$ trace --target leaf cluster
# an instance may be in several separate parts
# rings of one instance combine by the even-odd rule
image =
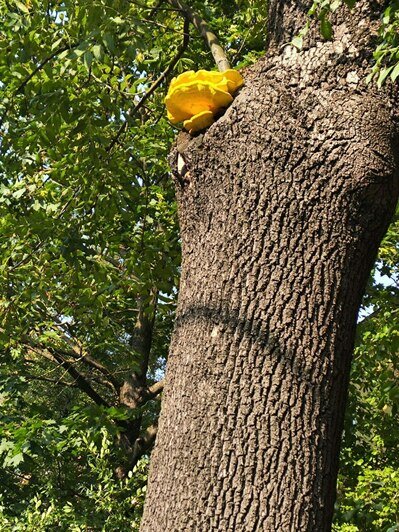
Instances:
[[[349,402],[346,414],[336,512],[336,531],[345,532],[350,522],[353,531],[385,532],[398,530],[399,432],[399,238],[399,224],[396,216],[381,246],[375,272],[369,283],[364,299],[358,327],[358,337],[352,365]]]

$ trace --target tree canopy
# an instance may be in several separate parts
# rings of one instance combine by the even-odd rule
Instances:
[[[178,129],[167,121],[164,100],[171,78],[187,70],[215,69],[214,59],[184,11],[171,2],[144,0],[54,1],[0,1],[0,407],[0,527],[5,530],[44,530],[55,525],[64,530],[100,530],[137,529],[144,500],[148,458],[155,435],[162,383],[177,296],[180,265],[179,237],[174,194],[166,157]],[[353,367],[350,399],[345,430],[335,530],[398,530],[399,505],[399,410],[399,326],[398,317],[399,285],[398,214],[386,236],[364,300]],[[256,61],[267,50],[266,5],[263,0],[221,1],[192,1],[190,5],[218,35],[232,67],[241,68]],[[397,34],[399,6],[395,1],[383,13],[373,72],[379,84],[399,76]],[[312,9],[326,39],[332,36],[328,15],[336,5],[318,1]]]

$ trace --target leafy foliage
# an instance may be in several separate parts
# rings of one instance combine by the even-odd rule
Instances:
[[[344,524],[350,522],[353,531],[392,532],[399,529],[399,503],[398,492],[399,472],[399,307],[399,222],[397,216],[381,246],[375,276],[370,282],[364,301],[363,319],[358,326],[358,343],[353,360],[350,388],[350,398],[347,411],[341,462],[336,521],[342,525],[335,530],[346,531]]]
[[[380,87],[389,76],[392,81],[396,81],[399,75],[399,4],[398,0],[393,0],[384,11],[381,18],[381,25],[379,31],[380,42],[373,54],[375,60],[375,64],[369,77],[370,80],[377,76],[377,83]]]
[[[144,498],[148,458],[143,458],[124,479],[116,480],[113,471],[114,464],[118,462],[118,448],[113,444],[119,429],[110,420],[110,414],[115,417],[115,412],[108,412],[101,407],[89,406],[72,409],[69,416],[56,419],[45,419],[43,404],[25,405],[22,382],[18,393],[2,393],[2,406],[7,408],[8,418],[0,429],[0,455],[2,462],[0,497],[0,529],[5,530],[48,530],[56,527],[65,530],[137,530]],[[119,417],[126,418],[126,412],[119,412]]]

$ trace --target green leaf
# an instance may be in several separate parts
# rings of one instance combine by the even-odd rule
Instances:
[[[118,17],[112,17],[112,21],[119,25],[124,24],[126,21],[121,18],[122,17],[116,16]]]
[[[373,73],[375,72],[370,72],[367,76],[365,80],[366,84],[369,84],[372,80],[373,79],[375,74]]]
[[[303,36],[299,35],[296,35],[292,40],[290,44],[295,47],[299,50],[301,50],[303,46]]]
[[[103,42],[109,51],[109,52],[114,53],[115,53],[115,44],[113,36],[109,33],[105,33],[102,38]]]
[[[5,460],[5,464],[12,467],[16,467],[24,461],[24,457],[23,453],[18,453],[12,457]]]
[[[331,39],[333,35],[333,30],[332,25],[328,18],[327,17],[326,13],[322,13],[320,16],[320,31],[324,39],[328,40],[332,40]]]
[[[342,0],[335,0],[331,3],[330,8],[330,10],[332,13],[336,11],[342,4]]]
[[[83,59],[85,65],[88,70],[90,70],[93,59],[93,55],[92,52],[88,51],[87,50],[84,54]]]
[[[399,63],[397,63],[394,67],[390,75],[392,81],[394,82],[397,78],[399,75]]]
[[[97,44],[92,47],[92,52],[94,56],[97,60],[102,60],[103,55],[102,46],[99,44]]]
[[[379,74],[377,82],[377,86],[380,88],[383,84],[386,79],[394,67],[395,66],[391,66],[389,67],[385,67],[381,69]]]
[[[63,40],[63,37],[62,37],[58,39],[54,42],[53,43],[51,47],[51,50],[56,50],[59,46]]]
[[[26,192],[26,189],[24,188],[22,188],[12,193],[12,196],[17,199],[21,198]]]
[[[27,14],[31,13],[29,11],[29,10],[26,5],[21,2],[18,0],[14,0],[15,5],[19,8],[18,9]]]

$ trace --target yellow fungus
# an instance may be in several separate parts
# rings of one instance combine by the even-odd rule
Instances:
[[[212,111],[204,111],[197,114],[188,120],[184,121],[183,125],[185,129],[189,131],[190,134],[204,129],[210,126],[214,121],[214,116]]]
[[[243,84],[243,79],[240,73],[232,69],[223,72],[200,70],[196,72],[192,71],[188,71],[183,73],[177,77],[173,78],[170,85],[168,94],[170,94],[178,87],[184,84],[196,82],[209,83],[216,86],[222,90],[229,92],[232,94]]]
[[[239,88],[244,84],[244,80],[240,73],[238,71],[231,69],[228,70],[222,73],[227,78],[229,91],[232,95]]]
[[[192,71],[188,71],[180,75],[172,80],[165,102],[167,109],[167,113],[169,120],[173,123],[184,121],[184,127],[192,133],[204,129],[213,123],[214,119],[214,114],[219,110],[228,106],[233,100],[232,95],[244,82],[240,73],[234,70],[230,69],[223,72],[200,70],[196,72]]]
[[[168,112],[168,116],[172,123],[176,123],[188,119],[197,114],[203,111],[210,111],[214,112],[221,108],[226,107],[232,102],[233,98],[230,93],[220,89],[215,85],[208,83],[195,82],[191,83],[186,83],[179,86],[174,89],[171,94],[166,97],[165,101]]]

